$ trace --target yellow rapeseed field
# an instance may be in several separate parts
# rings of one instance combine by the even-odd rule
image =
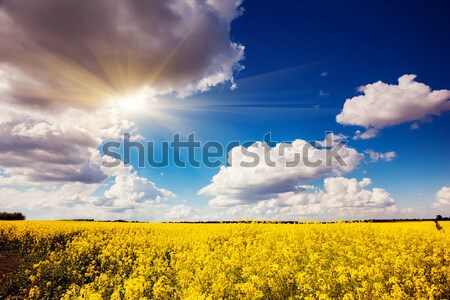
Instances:
[[[0,252],[22,258],[21,266],[1,291],[0,298],[17,293],[19,278],[20,290],[32,299],[250,299],[447,299],[450,295],[450,223],[440,222],[447,232],[439,232],[432,222],[379,223],[291,224],[166,224],[42,221],[19,221],[15,222],[0,222]]]

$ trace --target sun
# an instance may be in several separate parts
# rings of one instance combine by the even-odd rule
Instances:
[[[146,124],[152,123],[160,125],[159,129],[164,128],[173,131],[179,131],[180,126],[188,126],[188,120],[184,117],[184,112],[189,112],[196,111],[201,112],[203,109],[181,101],[175,97],[169,97],[165,94],[148,86],[121,93],[117,92],[109,97],[108,107],[117,112],[119,116],[123,117],[127,120],[135,122],[140,122],[145,120]],[[139,123],[148,132],[153,130],[152,126],[144,125],[144,123]]]
[[[127,112],[138,112],[143,110],[149,103],[153,103],[157,101],[155,97],[156,93],[152,88],[144,87],[134,92],[114,97],[113,101],[113,105],[118,108],[122,111]]]
[[[121,97],[118,102],[117,105],[122,111],[131,112],[135,112],[137,111],[144,106],[145,102],[145,100],[139,97],[136,97],[132,95],[129,96]]]

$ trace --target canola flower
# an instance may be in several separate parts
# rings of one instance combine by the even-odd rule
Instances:
[[[303,224],[160,224],[46,221],[21,221],[17,222],[0,222],[0,251],[15,253],[30,262],[26,271],[26,288],[29,299],[250,299],[443,299],[450,299],[450,235],[436,230],[433,222],[388,223],[378,224],[365,223]],[[443,227],[450,229],[449,222],[442,222]]]

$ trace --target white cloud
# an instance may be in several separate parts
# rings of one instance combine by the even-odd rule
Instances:
[[[101,199],[102,195],[97,195],[96,190],[100,186],[94,185],[88,185],[77,183],[66,184],[60,188],[38,188],[18,189],[7,187],[0,187],[0,205],[4,211],[20,211],[24,213],[28,219],[62,219],[85,218],[93,218],[99,220],[113,220],[117,219],[151,221],[165,221],[170,220],[165,217],[172,209],[173,205],[169,205],[165,202],[148,201],[138,202],[133,204],[133,208],[125,209],[125,206],[118,206],[114,207],[98,205],[98,201]]]
[[[436,194],[436,200],[431,207],[438,208],[450,209],[450,187],[442,187]]]
[[[314,144],[319,147],[335,147],[340,143],[346,143],[346,141],[348,138],[349,137],[341,133],[337,134],[335,134],[332,132],[327,132],[326,135],[325,140],[321,141],[316,141]]]
[[[58,113],[37,108],[25,106],[15,103],[0,103],[0,109],[3,114],[0,119],[0,164],[7,178],[1,178],[2,183],[10,182],[16,184],[26,185],[40,184],[44,182],[62,183],[69,182],[97,183],[102,181],[107,177],[100,169],[99,164],[92,163],[92,157],[101,141],[107,139],[119,138],[123,132],[135,132],[136,128],[133,123],[122,118],[116,109],[107,108],[91,112],[79,109],[70,108],[62,109]]]
[[[430,87],[424,84],[415,81],[416,75],[403,75],[398,80],[398,85],[387,84],[380,81],[360,87],[358,90],[364,94],[346,100],[342,112],[336,116],[336,122],[347,125],[356,125],[371,129],[377,129],[402,123],[411,121],[420,120],[430,115],[439,115],[444,112],[450,110],[450,90],[440,90],[432,91]]]
[[[165,215],[166,219],[171,220],[175,220],[182,221],[189,220],[189,219],[192,215],[194,211],[195,210],[191,207],[184,204],[179,204],[171,207],[169,211]]]
[[[263,142],[258,142],[247,148],[241,146],[233,148],[228,155],[231,160],[230,166],[224,167],[214,176],[211,183],[199,191],[199,195],[215,196],[209,203],[212,205],[227,206],[252,203],[273,198],[282,193],[291,192],[297,192],[303,190],[300,184],[328,175],[340,175],[348,173],[354,170],[363,156],[355,150],[344,145],[338,152],[344,163],[343,165],[334,160],[327,162],[326,157],[334,150],[321,148],[314,148],[306,141],[298,139],[289,144],[277,144],[273,149]],[[310,162],[322,161],[322,163],[312,167],[305,158],[304,149],[306,149],[307,157]],[[251,167],[245,164],[257,161]],[[295,166],[289,165],[296,161]]]
[[[0,181],[0,205],[8,210],[18,208],[26,210],[32,218],[37,218],[37,213],[42,214],[44,210],[53,212],[53,217],[60,215],[65,218],[84,217],[93,217],[102,219],[113,218],[122,218],[122,216],[131,216],[137,211],[145,209],[155,209],[166,200],[175,197],[173,193],[157,186],[146,178],[139,176],[131,167],[122,165],[112,168],[101,167],[103,172],[109,177],[112,183],[97,183],[87,184],[79,182],[70,182],[59,185],[39,185],[17,188],[13,185],[6,186]],[[98,163],[101,159],[98,153],[92,156],[93,163]],[[147,211],[150,215],[156,212]]]
[[[51,209],[55,207],[62,207],[73,208],[73,207],[85,204],[93,199],[90,195],[95,192],[98,186],[96,185],[87,185],[79,183],[72,183],[70,184],[66,184],[60,187],[34,187],[18,189],[11,187],[0,187],[0,200],[1,206],[7,209],[18,207],[22,209],[34,210],[43,209]]]
[[[405,208],[404,208],[399,211],[404,215],[408,215],[412,217],[417,217],[417,216],[420,212],[420,208],[416,208],[409,207]]]
[[[411,129],[409,130],[416,130],[420,128],[418,127],[420,127],[418,122],[415,122],[411,124],[409,128]]]
[[[327,209],[347,207],[348,208],[382,208],[391,206],[394,204],[394,200],[390,196],[384,189],[376,188],[369,190],[364,189],[372,183],[368,177],[358,182],[355,178],[349,179],[341,177],[337,178],[329,178],[325,179],[324,184],[325,191],[322,195],[322,206]]]
[[[126,166],[122,165],[107,170],[108,175],[114,177],[114,183],[104,192],[103,196],[96,200],[94,204],[117,212],[138,208],[142,202],[152,202],[159,203],[175,196],[172,192],[158,187],[146,178],[140,176],[133,170],[131,166]]]
[[[321,217],[330,220],[354,218],[382,218],[398,211],[395,205],[395,202],[387,191],[379,188],[367,189],[371,182],[370,178],[365,178],[360,181],[354,178],[349,179],[342,177],[331,177],[324,180],[324,190],[313,187],[308,187],[304,191],[282,193],[271,199],[263,200],[249,204],[241,204],[230,207],[226,212],[230,215],[239,216],[242,218],[246,218],[286,220],[297,220],[302,217]]]
[[[363,132],[359,130],[356,131],[355,134],[352,139],[355,140],[364,140],[373,138],[378,136],[379,132],[379,130],[375,128],[369,128]]]
[[[376,152],[371,149],[369,149],[363,152],[368,155],[370,160],[370,162],[376,162],[380,160],[386,161],[387,162],[392,161],[395,157],[396,159],[397,155],[395,151],[391,151],[384,153]]]

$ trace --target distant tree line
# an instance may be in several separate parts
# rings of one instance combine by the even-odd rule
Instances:
[[[404,222],[411,222],[434,221],[436,220],[441,221],[450,221],[450,217],[443,217],[439,215],[435,218],[420,218],[398,219],[376,219],[354,220],[328,221],[266,221],[251,220],[231,221],[174,221],[162,222],[167,223],[205,224],[219,224],[223,223],[230,224],[248,224],[252,223],[271,224],[298,224],[313,223],[328,224],[340,222],[341,223],[356,223],[360,222],[367,223],[381,223]]]
[[[7,212],[0,212],[0,220],[24,220],[27,218],[22,213],[18,212],[9,213]]]

